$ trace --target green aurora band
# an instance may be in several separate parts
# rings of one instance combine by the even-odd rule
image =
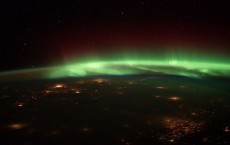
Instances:
[[[230,65],[225,64],[197,62],[185,62],[175,61],[171,62],[159,61],[138,61],[132,60],[128,61],[104,61],[94,62],[76,63],[58,67],[52,72],[47,75],[49,78],[72,77],[79,77],[93,75],[123,75],[146,74],[163,74],[176,75],[196,77],[203,76],[230,76]]]
[[[154,54],[142,54],[137,52],[133,53],[130,52],[116,55],[107,54],[102,56],[98,56],[94,55],[87,58],[66,62],[66,64],[56,66],[40,68],[19,70],[4,72],[0,73],[0,81],[4,81],[20,79],[38,79],[42,78],[49,79],[61,78],[72,77],[85,77],[89,76],[110,75],[171,75],[202,78],[200,77],[230,77],[230,58],[223,55],[208,55],[199,53],[199,55],[196,53],[181,53],[181,51],[177,51],[180,53],[171,53],[167,55],[164,53],[155,51]]]
[[[181,55],[174,54],[169,56],[163,55],[156,53],[154,57],[154,55],[141,55],[137,53],[134,55],[131,53],[124,55],[105,55],[105,57],[92,57],[87,59],[75,61],[70,62],[65,65],[56,67],[52,72],[47,74],[46,77],[51,78],[74,77],[80,77],[98,75],[129,75],[150,74],[154,74],[177,75],[191,77],[207,77],[211,76],[222,77],[230,77],[230,64],[228,59],[214,56],[210,55],[209,56],[203,55],[189,55],[189,53]]]

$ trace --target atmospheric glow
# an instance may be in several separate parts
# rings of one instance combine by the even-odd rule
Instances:
[[[192,59],[171,59],[147,58],[142,57],[138,58],[113,59],[97,60],[92,59],[81,61],[72,62],[68,64],[62,66],[56,67],[57,68],[46,76],[50,78],[71,77],[80,77],[94,75],[127,75],[148,74],[159,74],[176,75],[193,77],[212,76],[223,76],[227,77],[230,76],[230,64],[227,63],[227,61],[223,62],[219,61],[210,61],[210,59],[206,60]]]
[[[62,65],[50,67],[33,69],[18,70],[14,71],[0,73],[0,77],[2,81],[12,79],[32,79],[47,78],[51,79],[55,78],[76,77],[96,76],[101,75],[138,75],[142,74],[165,75],[174,75],[190,77],[230,77],[230,59],[219,54],[217,55],[212,54],[192,53],[189,52],[185,53],[178,53],[172,52],[164,53],[156,52],[153,54],[143,54],[138,51],[134,53],[130,52],[114,54],[102,54],[99,56],[90,56],[86,58],[78,58],[78,60],[70,61],[66,61],[66,63]],[[58,84],[55,88],[65,87],[62,85]],[[94,80],[100,83],[106,80]],[[162,86],[155,86],[158,87],[164,87]]]

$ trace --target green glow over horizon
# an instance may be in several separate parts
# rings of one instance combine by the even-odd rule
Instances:
[[[68,61],[64,64],[57,66],[52,66],[40,68],[36,68],[19,70],[8,71],[0,73],[0,81],[6,80],[27,79],[35,79],[46,78],[50,79],[70,77],[82,77],[104,75],[139,75],[144,74],[151,75],[176,75],[181,76],[202,78],[203,77],[230,77],[230,57],[226,57],[227,54],[215,54],[213,53],[209,54],[199,53],[194,51],[194,53],[190,52],[176,51],[164,53],[161,51],[155,51],[151,53],[144,54],[139,51],[134,52],[116,53],[93,55],[89,56],[86,58],[79,58],[76,60]]]
[[[51,73],[48,73],[46,77],[51,78],[74,77],[81,77],[95,75],[122,75],[155,74],[178,75],[183,76],[194,77],[215,76],[226,77],[230,77],[230,61],[225,59],[219,59],[222,57],[217,57],[196,55],[192,55],[188,57],[188,55],[175,55],[165,56],[157,54],[153,55],[138,55],[138,53],[135,55],[126,53],[126,55],[107,55],[104,57],[93,57],[76,61],[69,62],[64,65],[56,67]]]

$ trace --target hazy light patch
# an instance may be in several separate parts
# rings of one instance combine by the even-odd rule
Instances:
[[[27,126],[25,125],[27,124],[19,123],[14,123],[9,125],[8,124],[8,128],[16,130],[22,129]]]
[[[172,96],[168,98],[168,100],[173,101],[177,101],[181,100],[181,97],[176,96]]]
[[[56,88],[63,88],[64,86],[64,84],[57,84],[53,87]]]
[[[157,86],[156,89],[165,89],[165,87],[163,86]]]

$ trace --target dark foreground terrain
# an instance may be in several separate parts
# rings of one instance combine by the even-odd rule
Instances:
[[[97,76],[99,77],[73,78],[53,80],[43,80],[8,82],[0,82],[0,144],[3,145],[110,145],[150,145],[154,144],[161,145],[173,144],[180,145],[196,145],[200,144],[209,145],[230,145],[230,80],[221,78],[190,78],[174,76]]]

